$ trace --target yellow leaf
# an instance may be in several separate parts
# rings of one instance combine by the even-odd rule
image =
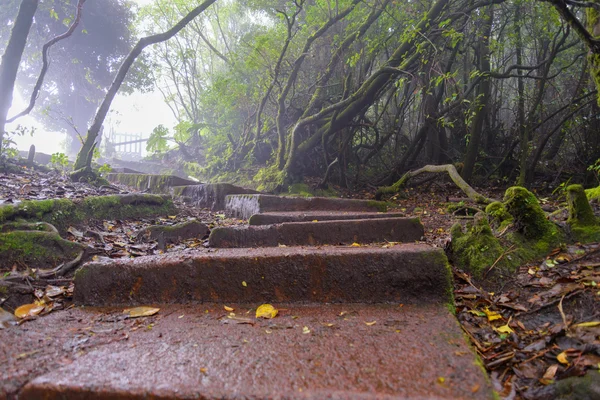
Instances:
[[[534,270],[531,268],[528,269],[528,274],[533,275],[537,274],[536,273],[535,270]]]
[[[358,243],[355,242],[351,244],[351,247],[358,247],[362,246]]]
[[[600,321],[590,321],[588,322],[587,322],[576,324],[573,326],[576,327],[587,328],[599,326],[600,325]]]
[[[303,332],[301,333],[305,334],[309,334],[311,332],[309,328],[306,326],[303,327]]]
[[[443,384],[445,382],[445,378],[443,377],[438,377],[437,379],[438,383]]]
[[[139,306],[141,307],[137,307],[129,309],[124,310],[123,313],[129,314],[129,318],[133,318],[151,316],[156,314],[161,309],[157,308],[144,306]]]
[[[564,351],[557,356],[557,360],[561,363],[567,365],[569,364],[568,358],[566,352]]]
[[[14,313],[16,317],[21,318],[38,315],[39,314],[43,311],[45,307],[43,305],[33,304],[26,304],[17,308]]]
[[[259,306],[256,311],[256,318],[264,318],[268,319],[273,318],[278,314],[278,310],[274,308],[271,304],[264,304],[260,306]]]
[[[234,311],[234,308],[230,307],[225,305],[224,308],[224,310],[230,312]]]
[[[242,281],[242,286],[247,287],[247,283],[244,281]]]
[[[172,220],[177,218],[176,214],[175,216],[168,216],[169,219],[173,219]]]
[[[497,328],[495,328],[497,332],[509,334],[514,332],[508,325],[508,324],[501,326]]]
[[[498,312],[492,311],[491,311],[486,307],[483,311],[486,315],[489,321],[491,322],[495,320],[502,319],[502,317]]]
[[[207,368],[200,368],[200,372],[203,374],[206,374],[207,372]]]
[[[373,322],[366,322],[364,323],[368,326],[372,326],[376,324],[376,321],[371,321]]]
[[[312,220],[312,222],[318,222],[318,220],[314,219],[316,220]]]

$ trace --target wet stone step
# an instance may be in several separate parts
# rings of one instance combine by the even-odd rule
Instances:
[[[225,211],[231,216],[243,219],[247,219],[256,214],[268,212],[287,211],[351,211],[374,212],[383,212],[387,211],[387,206],[385,202],[369,200],[346,199],[319,197],[286,197],[270,195],[254,194],[256,195],[231,195],[226,197]]]
[[[20,393],[19,400],[46,399],[94,400],[115,399],[338,399],[342,400],[421,399],[494,399],[490,382],[478,364],[455,318],[443,304],[408,305],[404,304],[274,304],[280,311],[274,319],[256,320],[253,312],[259,304],[228,304],[236,314],[232,318],[219,303],[196,306],[163,306],[157,315],[140,319],[142,329],[127,328],[112,334],[115,338],[95,347],[89,347],[70,363],[63,362],[44,375],[33,377]],[[100,332],[117,328],[125,323],[114,323],[123,310],[113,310],[114,316],[103,310],[109,322],[95,322],[94,329]],[[96,310],[75,308],[66,312],[76,319],[97,320]],[[64,333],[56,335],[57,339],[70,338],[68,320],[64,325],[58,324],[54,329],[65,329]],[[32,321],[29,329],[35,329],[39,321]],[[119,340],[126,332],[128,340]]]
[[[248,221],[248,225],[266,225],[283,223],[288,222],[315,222],[332,220],[374,219],[385,218],[396,218],[405,217],[404,213],[391,212],[385,213],[361,212],[341,211],[298,211],[296,212],[272,212],[252,215]]]
[[[172,186],[194,185],[198,182],[172,175],[145,174],[141,173],[109,173],[106,177],[109,182],[113,183],[117,183],[142,191],[148,191],[152,193],[168,194]]]
[[[213,184],[199,184],[183,186],[177,186],[172,188],[172,192],[173,196],[183,199],[185,202],[190,203],[202,208],[207,208],[216,211],[225,210],[225,200],[226,196],[236,194],[258,194],[259,192],[230,184],[224,183],[215,183]]]
[[[424,234],[424,228],[418,218],[376,218],[372,219],[337,220],[310,222],[296,222],[268,225],[233,226],[213,228],[209,237],[209,246],[220,248],[271,246],[301,246],[306,245],[311,246],[349,244],[356,243],[360,244],[382,242],[412,242],[420,240]]]
[[[189,252],[140,257],[133,259],[103,259],[85,264],[75,274],[75,304],[92,306],[135,305],[151,303],[226,302],[360,302],[445,303],[451,301],[451,274],[444,251],[425,245],[409,244],[393,246],[389,248],[345,247],[301,248],[297,247],[246,249],[206,249]]]

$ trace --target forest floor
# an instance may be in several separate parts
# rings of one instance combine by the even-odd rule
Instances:
[[[598,369],[600,362],[600,286],[600,243],[585,244],[576,244],[554,249],[544,260],[522,266],[513,274],[498,279],[490,265],[490,278],[475,282],[464,272],[454,269],[457,318],[483,362],[501,398],[547,399],[555,395],[553,383],[569,377],[581,376],[589,369]],[[27,373],[40,373],[61,364],[68,353],[97,342],[116,339],[100,332],[88,338],[89,342],[73,343],[73,348],[53,346],[51,340],[44,342],[45,352],[38,351],[43,333],[27,334],[30,319],[47,320],[49,324],[65,323],[62,310],[71,308],[72,284],[66,279],[60,285],[37,288],[36,297],[53,299],[38,316],[17,321],[13,315],[14,310],[2,305],[8,300],[0,298],[0,336],[17,323],[23,332],[0,340],[0,365],[5,365],[3,373],[18,377],[13,384],[16,389],[25,382]],[[135,238],[135,233],[151,225],[173,224],[195,218],[211,227],[245,223],[218,213],[178,204],[179,210],[176,215],[132,221],[97,221],[89,225],[69,228],[67,238],[93,247],[97,256],[115,258],[159,254],[156,242],[139,243]],[[420,218],[425,227],[425,242],[433,246],[446,248],[450,239],[450,227],[458,221],[466,224],[472,217],[467,207],[474,207],[457,188],[440,177],[438,181],[407,190],[391,199],[396,211]],[[76,198],[129,192],[128,188],[113,186],[98,189],[83,183],[71,183],[66,176],[56,172],[45,173],[24,169],[17,173],[0,173],[0,204],[11,204],[19,201],[52,198]],[[166,252],[190,251],[206,245],[207,238],[198,238],[167,246]],[[565,208],[564,197],[541,198],[544,209],[549,212]],[[343,197],[373,198],[374,192],[339,191]],[[70,319],[74,331],[86,329],[94,322],[75,319]],[[488,197],[502,199],[504,188],[481,189]],[[554,222],[563,223],[567,216],[565,211],[554,213]],[[11,270],[23,272],[36,266],[14,265]],[[137,329],[137,320],[121,320],[132,329]],[[458,212],[448,212],[448,204],[458,206]],[[19,359],[18,365],[6,365],[9,359]]]

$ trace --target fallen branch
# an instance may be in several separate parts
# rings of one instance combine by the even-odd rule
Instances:
[[[462,178],[452,163],[443,165],[427,165],[414,171],[410,171],[406,173],[395,183],[392,186],[382,187],[377,190],[376,199],[379,201],[384,194],[394,194],[400,191],[410,179],[418,175],[426,172],[433,173],[441,173],[446,172],[457,186],[466,194],[468,198],[480,204],[489,204],[495,201],[480,194],[476,191],[465,181]]]

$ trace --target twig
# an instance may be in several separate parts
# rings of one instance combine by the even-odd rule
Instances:
[[[488,274],[497,264],[503,257],[517,250],[513,248],[517,245],[513,245],[499,256],[492,265],[485,273],[482,277],[486,278]]]
[[[563,309],[562,303],[564,298],[565,298],[566,294],[562,296],[558,305],[558,309],[561,315],[561,317],[565,326],[565,331],[568,332],[569,328]]]

